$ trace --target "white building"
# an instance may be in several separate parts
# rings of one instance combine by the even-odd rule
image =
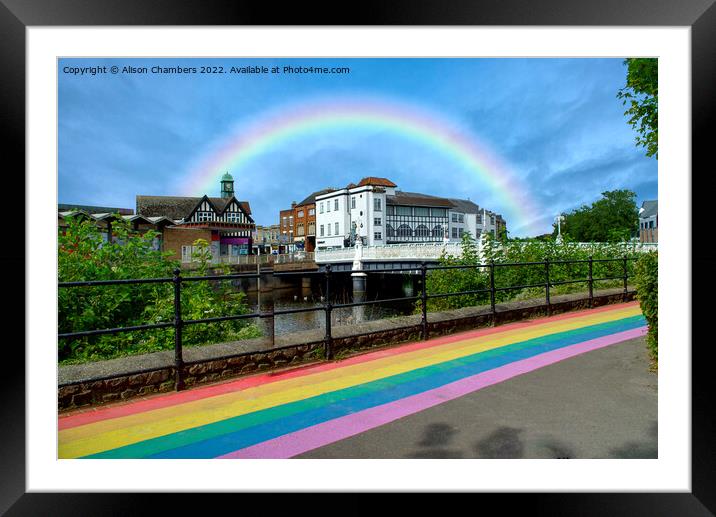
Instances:
[[[363,244],[368,246],[449,241],[459,242],[465,232],[470,232],[477,240],[483,232],[488,231],[496,235],[505,224],[501,216],[481,208],[469,200],[451,199],[413,192],[404,192],[398,189],[396,184],[386,178],[368,177],[355,184],[316,196],[316,249],[332,249],[352,246],[358,237],[362,238]]]
[[[506,228],[506,224],[501,215],[480,207],[472,201],[453,198],[449,199],[455,206],[450,212],[450,241],[460,241],[464,233],[470,233],[476,240],[480,239],[483,233],[488,233],[495,237],[499,236],[500,230]]]

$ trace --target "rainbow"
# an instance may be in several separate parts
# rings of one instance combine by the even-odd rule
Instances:
[[[342,360],[247,377],[224,383],[61,416],[58,422],[58,458],[289,458],[358,434],[543,367],[595,350],[645,335],[648,327],[636,301],[572,313],[480,329],[367,353]]]
[[[215,191],[221,175],[226,172],[237,173],[253,159],[296,138],[328,134],[343,129],[361,129],[385,131],[416,142],[443,156],[461,170],[466,171],[496,196],[488,208],[504,215],[511,229],[533,230],[541,210],[510,168],[473,134],[442,115],[424,108],[391,99],[356,97],[347,97],[304,101],[271,109],[253,118],[251,122],[238,125],[229,136],[216,144],[207,154],[193,165],[180,183],[180,191],[185,195],[196,196]],[[404,189],[411,190],[410,185],[399,185]]]

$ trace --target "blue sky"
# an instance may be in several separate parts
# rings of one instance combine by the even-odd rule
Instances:
[[[333,98],[370,97],[393,100],[436,113],[491,152],[529,192],[541,214],[528,234],[549,232],[554,215],[598,200],[602,191],[627,188],[637,193],[637,202],[657,198],[657,162],[634,145],[635,134],[623,115],[624,108],[615,93],[625,84],[626,68],[621,59],[307,59],[61,59],[58,68],[59,113],[58,202],[134,208],[136,195],[178,195],[199,165],[240,128],[284,105]],[[342,186],[368,175],[389,177],[404,190],[470,199],[505,216],[512,236],[524,236],[528,230],[510,224],[511,209],[481,177],[461,175],[451,157],[398,134],[364,128],[303,135],[260,153],[231,173],[235,177],[237,197],[250,202],[257,224],[277,224],[278,211],[322,188]],[[350,66],[349,74],[74,74],[62,71],[66,67],[117,66],[232,66]],[[210,196],[218,196],[220,170]]]

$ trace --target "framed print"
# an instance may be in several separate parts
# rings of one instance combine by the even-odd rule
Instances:
[[[446,9],[433,2],[362,6],[350,23],[316,6],[271,11],[249,4],[177,2],[170,10],[135,2],[91,3],[2,0],[2,20],[7,150],[27,171],[12,192],[24,192],[24,226],[24,248],[8,244],[2,256],[7,271],[25,271],[25,354],[8,346],[1,509],[10,515],[136,511],[127,492],[532,492],[524,500],[563,514],[707,515],[715,511],[713,421],[706,373],[708,341],[692,331],[709,319],[690,282],[706,274],[715,257],[693,226],[707,219],[706,189],[692,189],[696,170],[705,167],[706,131],[713,113],[715,7],[709,2],[598,5],[550,0],[536,8],[516,1],[486,6],[461,1]],[[656,397],[656,348],[652,348],[653,369],[623,380],[615,370],[634,361],[634,352],[563,372],[564,381],[582,379],[570,389],[535,387],[529,380],[613,349],[617,334],[655,344],[657,314],[663,316]],[[653,312],[635,294],[631,260],[660,247],[662,281],[653,280]],[[624,229],[588,227],[579,217],[624,198],[639,207]],[[650,94],[625,87],[631,62],[651,70],[662,96],[645,119]],[[141,308],[138,294],[72,298],[75,287],[118,289],[140,276],[153,303]],[[500,429],[475,425],[463,449],[457,439],[467,393],[473,410],[502,421]],[[550,255],[501,255],[539,240],[586,251],[565,257],[550,243]],[[560,441],[543,438],[581,425],[594,436]],[[602,401],[589,384],[609,378],[615,395]],[[595,241],[634,250],[605,259]],[[221,268],[231,273],[232,288],[209,287]],[[409,362],[383,345],[410,342]],[[255,384],[289,367],[280,387]],[[147,337],[120,339],[117,326],[132,328]],[[511,377],[515,392],[499,396],[500,382]],[[505,349],[479,341],[497,331]],[[459,271],[481,263],[469,283]],[[432,339],[445,349],[430,353],[422,342]],[[151,268],[161,253],[175,261]],[[614,207],[592,218],[614,220]],[[440,304],[470,296],[471,305]],[[533,273],[505,274],[511,264]],[[577,281],[586,298],[579,298],[569,286]],[[104,257],[89,270],[89,253]],[[358,348],[375,338],[376,351]],[[644,130],[650,116],[660,131]],[[80,302],[95,307],[76,316]],[[481,100],[462,104],[461,95]]]

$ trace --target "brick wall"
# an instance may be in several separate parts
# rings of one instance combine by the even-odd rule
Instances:
[[[183,368],[185,384],[189,386],[207,383],[272,369],[320,361],[323,341],[320,331],[315,336],[293,345],[267,351],[254,351],[231,357],[222,356],[205,358]],[[117,372],[115,377],[92,381],[72,381],[58,389],[58,408],[62,410],[103,403],[174,390],[174,371],[172,365],[173,350],[154,354],[165,354],[162,366],[154,371],[134,374]],[[422,326],[419,315],[410,315],[394,320],[380,320],[349,326],[336,327],[336,334],[341,331],[344,335],[334,335],[332,343],[334,352],[337,356],[350,355],[356,351],[420,340]],[[493,319],[489,306],[465,308],[430,314],[428,318],[428,330],[430,338],[492,325]],[[619,289],[610,289],[596,293],[592,303],[581,294],[559,295],[552,298],[551,315],[577,310],[634,300],[636,292],[630,291],[626,295]],[[494,321],[499,324],[546,316],[548,311],[542,300],[525,300],[499,304]],[[106,368],[106,374],[111,375],[112,368]]]
[[[204,239],[211,243],[211,231],[207,229],[194,229],[184,228],[168,227],[164,230],[163,237],[163,251],[172,251],[173,255],[169,257],[170,259],[181,260],[181,247],[184,245],[191,245],[196,239]]]

